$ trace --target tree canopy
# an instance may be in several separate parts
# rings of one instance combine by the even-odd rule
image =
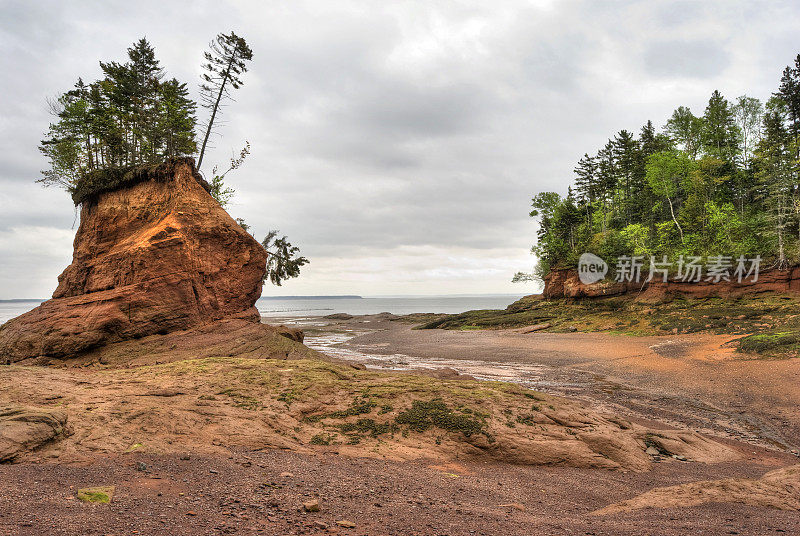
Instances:
[[[50,102],[50,108],[57,121],[51,124],[40,146],[41,152],[49,159],[50,169],[44,171],[40,182],[63,187],[72,193],[81,178],[96,170],[160,163],[171,157],[192,155],[198,150],[195,138],[196,104],[189,96],[187,85],[174,78],[167,80],[153,48],[143,37],[127,50],[128,62],[99,62],[104,78],[86,84],[80,77],[72,89]]]
[[[800,53],[792,64],[783,71],[777,91],[764,104],[758,99],[744,95],[731,102],[718,91],[712,93],[702,115],[695,115],[688,107],[678,106],[659,133],[648,120],[636,136],[622,129],[594,154],[585,153],[574,169],[574,184],[563,197],[551,191],[533,197],[531,216],[539,219],[538,237],[532,251],[539,258],[534,274],[516,274],[515,281],[545,276],[551,268],[575,267],[581,253],[592,252],[604,258],[637,255],[674,258],[681,255],[702,256],[720,255],[761,257],[779,267],[800,262]]]

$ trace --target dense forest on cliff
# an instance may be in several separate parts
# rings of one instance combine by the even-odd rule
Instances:
[[[144,37],[127,49],[127,61],[123,63],[100,61],[103,78],[87,84],[79,77],[73,88],[49,102],[51,114],[58,120],[51,123],[39,150],[49,159],[50,169],[43,171],[42,184],[62,187],[72,194],[76,204],[82,203],[88,192],[103,190],[110,183],[117,183],[121,175],[144,167],[151,168],[174,157],[193,156],[199,151],[197,166],[199,170],[212,132],[217,125],[225,103],[232,100],[231,93],[243,85],[241,75],[247,71],[246,63],[252,59],[252,52],[244,39],[232,32],[218,34],[204,54],[202,82],[200,89],[201,105],[208,110],[208,118],[203,122],[201,144],[197,141],[195,132],[198,122],[196,115],[197,104],[191,97],[187,85],[174,78],[167,79],[151,45]],[[228,170],[220,174],[213,169],[212,192],[224,207],[233,192],[221,183],[227,172],[239,167],[250,150],[249,142],[238,158],[234,157]]]
[[[594,154],[585,154],[574,168],[574,181],[565,198],[554,192],[541,192],[533,198],[531,215],[540,221],[537,240],[531,251],[539,258],[534,274],[517,274],[515,280],[544,277],[551,268],[576,266],[579,255],[589,251],[609,261],[621,255],[643,255],[645,267],[651,256],[660,261],[666,254],[669,260],[684,256],[761,256],[767,265],[784,267],[800,260],[800,55],[783,71],[778,88],[766,102],[745,95],[730,101],[714,90],[702,115],[696,115],[687,107],[679,106],[659,132],[649,120],[637,134],[622,129]]]

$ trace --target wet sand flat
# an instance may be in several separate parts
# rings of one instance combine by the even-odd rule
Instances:
[[[314,326],[308,335],[308,344],[378,368],[408,369],[421,368],[448,368],[480,378],[513,381],[547,392],[575,397],[640,418],[770,447],[786,452],[800,448],[800,360],[752,358],[735,352],[726,345],[732,336],[703,334],[635,337],[603,333],[523,333],[525,329],[468,331],[416,330],[407,324],[368,317],[358,317],[345,321],[305,320]]]

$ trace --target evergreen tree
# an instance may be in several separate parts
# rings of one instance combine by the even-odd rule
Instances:
[[[600,202],[601,220],[601,232],[605,233],[608,225],[614,216],[615,212],[615,205],[617,181],[617,168],[613,143],[610,139],[603,148],[598,153],[596,157],[597,167],[597,184],[598,198]]]
[[[621,130],[612,141],[614,159],[616,163],[617,183],[620,201],[619,203],[621,212],[620,217],[624,225],[630,224],[635,210],[635,197],[642,185],[636,182],[637,176],[638,153],[639,149],[637,141],[629,131]]]
[[[598,190],[597,177],[596,173],[597,169],[595,159],[587,154],[584,154],[574,169],[575,179],[575,188],[577,195],[578,204],[583,207],[587,226],[591,228],[591,216],[594,203],[598,195]]]
[[[727,162],[735,163],[739,155],[739,134],[732,109],[728,101],[721,95],[719,91],[715,90],[710,97],[702,122],[702,133],[701,138],[704,152]]]
[[[208,140],[214,126],[217,114],[221,111],[223,99],[231,99],[230,93],[231,89],[238,89],[242,84],[241,75],[247,71],[246,63],[252,59],[252,51],[244,39],[232,32],[228,34],[219,34],[210,44],[210,50],[203,54],[207,62],[202,66],[207,72],[203,74],[204,82],[201,86],[202,105],[210,111],[210,116],[207,122],[197,167],[201,167]]]
[[[273,229],[267,235],[262,242],[263,247],[268,251],[267,269],[263,279],[270,281],[273,284],[280,286],[285,279],[292,278],[299,276],[300,268],[309,262],[307,258],[299,255],[299,248],[289,243],[286,236],[278,238],[279,231]]]
[[[789,130],[793,137],[795,144],[800,146],[800,53],[795,58],[794,66],[787,66],[784,70],[780,82],[779,88],[775,95],[781,99],[786,105],[786,113],[790,123]]]
[[[189,154],[195,154],[197,146],[194,134],[196,123],[195,113],[196,104],[189,96],[187,85],[174,78],[165,82],[160,86],[158,102],[159,107],[157,115],[158,122],[155,132],[163,147],[163,156],[170,157]]]
[[[777,245],[777,265],[784,268],[787,264],[787,229],[791,215],[792,195],[796,186],[791,178],[791,154],[789,146],[791,135],[784,123],[788,108],[783,102],[772,99],[764,116],[763,136],[756,150],[756,158],[754,164],[756,170],[755,174],[761,188],[762,201],[767,210],[769,226],[765,231],[774,237]]]
[[[128,49],[128,61],[123,64],[115,62],[100,62],[103,79],[87,84],[80,78],[75,86],[51,103],[51,111],[56,118],[39,148],[50,160],[50,169],[43,172],[43,178],[39,181],[47,185],[57,185],[72,191],[79,180],[93,170],[162,162],[165,158],[192,154],[196,151],[195,132],[195,103],[189,96],[186,85],[174,79],[162,82],[163,71],[152,47],[144,38]]]
[[[165,76],[155,56],[155,51],[144,37],[128,49],[129,62],[127,66],[130,71],[131,85],[129,94],[132,131],[133,136],[134,152],[139,163],[156,160],[160,144],[158,123],[160,88],[160,80]]]

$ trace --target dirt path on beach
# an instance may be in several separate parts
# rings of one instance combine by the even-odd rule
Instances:
[[[669,336],[632,337],[603,333],[525,333],[521,330],[448,331],[444,330],[413,330],[411,326],[398,322],[373,320],[365,324],[362,318],[338,321],[323,329],[354,329],[362,334],[337,345],[341,349],[377,358],[365,361],[374,366],[391,368],[446,367],[479,377],[517,381],[544,391],[578,398],[646,420],[653,420],[789,452],[800,448],[800,359],[754,359],[736,353],[727,346],[731,336],[700,334]]]

